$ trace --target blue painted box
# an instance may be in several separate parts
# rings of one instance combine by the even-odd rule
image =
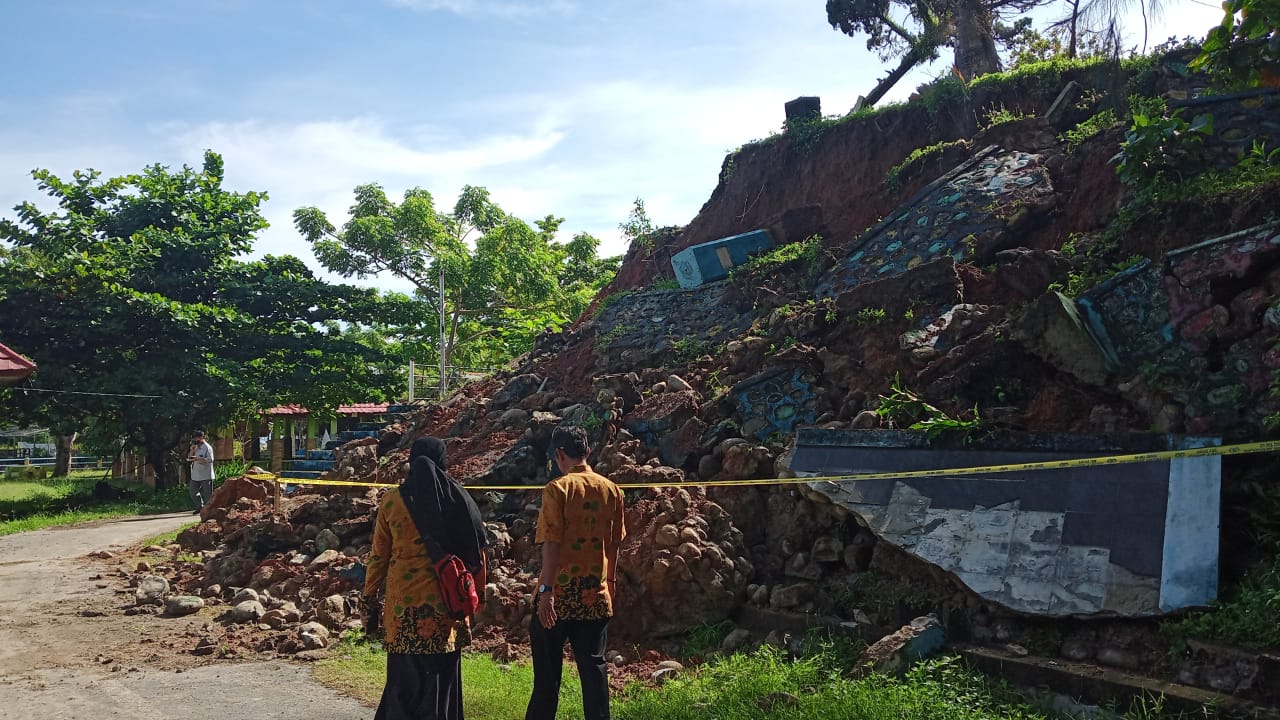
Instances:
[[[732,268],[744,264],[752,255],[773,248],[775,244],[768,231],[760,229],[692,246],[675,254],[671,261],[676,278],[682,288],[691,289],[706,283],[726,278]]]

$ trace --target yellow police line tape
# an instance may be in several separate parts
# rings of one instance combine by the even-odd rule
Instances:
[[[846,475],[742,480],[694,481],[651,484],[625,484],[624,488],[695,487],[732,487],[827,482],[831,483],[874,480],[959,476],[1103,466],[1149,462],[1173,459],[1251,454],[1280,451],[1280,440],[1200,448],[1022,463],[910,471],[863,473]],[[383,488],[398,487],[396,483],[372,483],[280,477],[268,473],[245,475],[250,479],[270,481],[278,484],[351,486]],[[492,486],[475,485],[467,488],[479,491],[541,491],[542,485]]]

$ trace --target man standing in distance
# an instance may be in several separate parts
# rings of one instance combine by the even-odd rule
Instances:
[[[189,493],[195,508],[193,514],[199,514],[205,504],[210,500],[213,490],[213,481],[215,476],[214,465],[214,454],[211,445],[207,442],[204,430],[196,430],[193,435],[192,443],[188,458],[191,463],[189,482]]]
[[[613,614],[618,550],[625,535],[623,494],[610,479],[593,472],[586,462],[589,441],[583,427],[561,425],[552,433],[551,442],[556,465],[564,474],[545,485],[535,541],[542,544],[542,567],[535,602],[537,612],[530,625],[534,685],[525,720],[554,720],[557,710],[565,640],[572,646],[582,687],[585,720],[606,720],[610,717],[607,669],[604,657],[608,623]]]

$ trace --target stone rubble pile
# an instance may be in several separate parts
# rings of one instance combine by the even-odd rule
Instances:
[[[550,432],[561,422],[577,422],[591,430],[596,468],[626,487],[710,479],[733,480],[769,477],[785,468],[785,447],[742,437],[723,397],[705,400],[705,373],[695,370],[684,376],[646,372],[596,377],[587,402],[568,402],[537,375],[517,373],[488,398],[458,396],[384,432],[379,439],[361,438],[338,448],[333,476],[360,481],[393,481],[407,473],[407,448],[417,436],[443,433],[441,427],[465,425],[479,438],[510,437],[499,452],[449,436],[450,470],[472,468],[471,484],[478,490],[489,484],[530,485],[532,490],[476,493],[493,543],[485,604],[475,619],[476,629],[511,645],[526,642],[540,558],[534,541],[540,496],[536,488],[546,482]],[[898,619],[860,608],[841,588],[868,570],[874,537],[838,509],[784,490],[679,488],[628,491],[627,538],[619,557],[620,594],[613,636],[661,643],[702,626],[725,622],[750,605],[777,612],[894,622]],[[327,494],[289,493],[273,513],[269,483],[232,478],[202,515],[205,521],[184,531],[177,540],[185,551],[200,553],[204,564],[182,563],[172,579],[179,592],[219,609],[222,622],[261,630],[259,647],[281,652],[307,651],[323,645],[322,628],[334,633],[357,624],[356,607],[379,491],[364,488]],[[195,607],[192,601],[174,601],[174,613]],[[475,458],[488,454],[490,466],[476,469]],[[784,645],[794,638],[771,639]]]

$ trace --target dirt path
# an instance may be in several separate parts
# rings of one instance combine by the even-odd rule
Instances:
[[[237,662],[204,660],[173,651],[208,620],[200,615],[177,619],[123,615],[120,609],[132,599],[117,592],[119,561],[87,559],[87,553],[103,549],[117,553],[145,539],[177,528],[193,519],[188,513],[100,522],[0,537],[0,715],[11,720],[40,720],[117,716],[144,720],[179,717],[195,720],[224,720],[228,717],[294,718],[312,720],[340,720],[371,716],[372,712],[355,701],[315,683],[307,666],[284,662]]]

